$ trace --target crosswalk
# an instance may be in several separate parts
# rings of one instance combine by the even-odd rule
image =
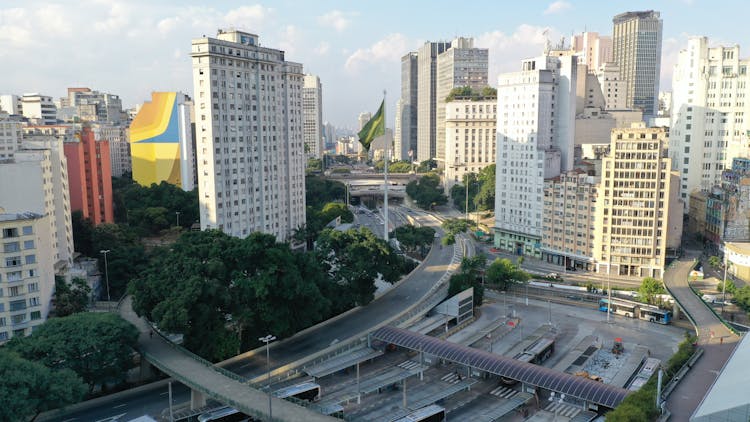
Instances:
[[[501,385],[496,388],[489,393],[492,395],[505,399],[509,399],[513,397],[518,394],[518,391],[514,390],[511,388],[504,386]]]
[[[568,404],[555,401],[549,403],[545,408],[545,410],[567,418],[572,418],[582,411],[581,408]]]
[[[466,378],[466,376],[458,373],[457,372],[453,372],[447,374],[442,377],[441,376],[441,381],[451,384],[455,384],[460,382]]]
[[[400,369],[401,368],[408,370],[416,368],[420,366],[420,363],[412,360],[408,360],[397,365]]]

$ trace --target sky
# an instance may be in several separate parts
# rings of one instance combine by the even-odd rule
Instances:
[[[400,57],[427,41],[450,40],[457,36],[475,37],[475,46],[489,49],[489,82],[494,85],[500,73],[518,70],[522,59],[541,54],[547,36],[555,45],[561,38],[588,31],[611,35],[613,15],[627,11],[656,9],[664,20],[661,79],[661,90],[670,90],[672,70],[679,50],[685,47],[689,36],[708,36],[712,45],[750,44],[745,1],[700,0],[628,1],[568,0],[486,1],[398,0],[390,1],[284,0],[260,2],[169,0],[1,0],[0,13],[0,94],[37,92],[57,98],[66,95],[66,87],[82,86],[119,95],[127,108],[148,100],[152,91],[182,91],[192,96],[191,39],[216,35],[218,28],[234,28],[258,34],[262,46],[285,50],[287,60],[303,63],[305,71],[319,76],[323,85],[323,119],[339,127],[356,127],[359,112],[377,110],[385,89],[388,126],[392,127],[395,105],[400,93]]]

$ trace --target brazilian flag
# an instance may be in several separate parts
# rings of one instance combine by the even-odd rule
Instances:
[[[384,100],[376,113],[367,123],[366,123],[358,134],[359,138],[359,141],[368,152],[372,141],[376,138],[385,134]]]

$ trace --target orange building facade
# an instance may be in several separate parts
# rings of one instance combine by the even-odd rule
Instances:
[[[95,141],[95,136],[89,127],[84,126],[75,142],[64,142],[64,152],[67,160],[71,210],[75,211],[81,210],[84,218],[89,218],[94,225],[114,222],[111,176],[110,148],[109,142],[105,140]]]

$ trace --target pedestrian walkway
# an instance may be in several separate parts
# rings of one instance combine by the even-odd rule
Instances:
[[[196,356],[184,349],[171,343],[160,335],[155,335],[146,321],[135,313],[132,308],[132,297],[128,296],[120,303],[119,312],[122,317],[136,326],[139,331],[139,349],[143,358],[179,382],[206,396],[233,407],[248,415],[267,421],[269,403],[267,395],[248,386],[241,377],[227,372]],[[280,399],[272,398],[274,420],[292,421],[303,420],[307,422],[318,421],[329,421],[336,420]]]
[[[506,399],[509,399],[515,396],[519,393],[518,391],[508,387],[500,385],[491,391],[490,390],[490,394],[494,396]]]
[[[698,343],[704,350],[704,354],[681,381],[669,397],[667,401],[667,406],[672,413],[672,419],[678,421],[687,421],[711,386],[727,360],[740,338],[729,330],[704,302],[691,290],[688,280],[689,273],[695,264],[691,256],[673,263],[665,272],[664,281],[665,286],[691,320],[695,327],[699,338]]]

